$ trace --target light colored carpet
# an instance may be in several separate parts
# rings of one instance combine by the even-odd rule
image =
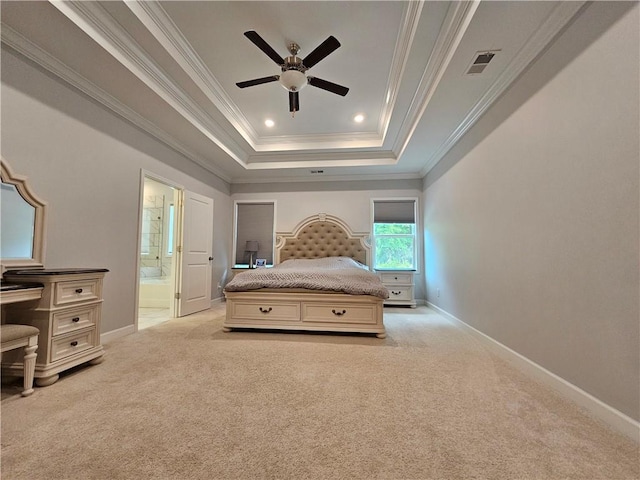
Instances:
[[[611,480],[638,479],[638,444],[612,432],[546,387],[537,384],[490,352],[477,340],[426,307],[415,309],[385,309],[386,340],[368,336],[221,331],[223,305],[210,311],[170,321],[108,344],[104,363],[75,370],[50,387],[38,388],[31,397],[21,398],[19,385],[2,387],[2,479],[373,479],[550,479]]]

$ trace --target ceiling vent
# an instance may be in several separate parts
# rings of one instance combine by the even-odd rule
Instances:
[[[474,75],[481,74],[499,50],[494,50],[492,51],[488,51],[476,52],[473,60],[466,73],[468,75]]]

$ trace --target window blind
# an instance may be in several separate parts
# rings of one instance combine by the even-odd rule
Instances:
[[[374,223],[411,223],[415,224],[415,200],[385,200],[383,201],[374,201]]]
[[[253,255],[253,259],[260,258],[265,258],[268,264],[273,264],[273,253],[274,203],[237,203],[236,234],[236,253],[235,264],[248,264],[250,259],[250,253],[245,251],[246,241],[258,241],[258,252]]]

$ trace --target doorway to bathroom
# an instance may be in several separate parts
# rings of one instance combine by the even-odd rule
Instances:
[[[177,289],[178,256],[175,248],[179,232],[179,223],[180,209],[178,208],[182,191],[180,187],[145,174],[144,179],[142,199],[139,254],[138,322],[138,330],[162,323],[177,316],[175,293]]]

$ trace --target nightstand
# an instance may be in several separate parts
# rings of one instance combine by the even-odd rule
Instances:
[[[398,270],[385,270],[376,272],[380,277],[382,282],[389,291],[389,298],[384,301],[384,305],[404,305],[412,308],[416,308],[416,302],[414,296],[414,271]]]

